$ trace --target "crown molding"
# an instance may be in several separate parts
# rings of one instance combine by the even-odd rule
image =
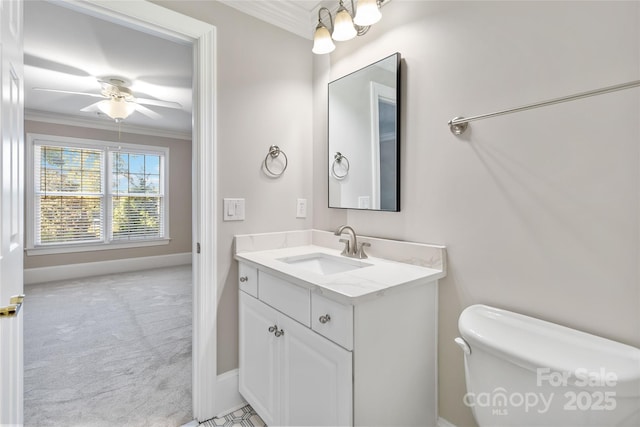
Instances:
[[[111,131],[118,131],[118,128],[113,121],[103,121],[81,117],[65,115],[35,110],[27,110],[25,112],[25,120],[71,126]],[[192,141],[192,136],[190,132],[185,132],[146,127],[127,124],[123,122],[119,125],[119,130],[124,133],[130,133]]]
[[[304,1],[296,0],[245,0],[241,1],[237,0],[217,0],[220,2],[241,12],[278,27],[309,40],[313,40],[313,35],[318,19],[318,10],[322,7],[326,7],[334,17],[339,5],[339,0],[308,0]],[[380,7],[384,6],[392,0],[379,0]],[[351,4],[350,0],[344,0],[349,10],[351,11]],[[353,0],[356,4],[358,0]]]
[[[306,7],[302,6],[303,2],[292,0],[268,1],[249,1],[227,0],[219,0],[220,2],[241,12],[286,30],[306,39],[312,40],[315,26],[318,5],[324,2],[318,1],[311,11]]]

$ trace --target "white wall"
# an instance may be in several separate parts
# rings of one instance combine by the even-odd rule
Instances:
[[[402,200],[400,213],[349,211],[325,219],[326,209],[315,208],[314,227],[331,230],[344,216],[359,234],[448,245],[449,276],[441,282],[439,328],[439,415],[459,426],[475,425],[470,412],[461,402],[465,391],[462,353],[452,340],[457,336],[457,317],[467,305],[483,303],[531,315],[640,347],[639,231],[640,125],[640,88],[472,123],[462,138],[451,135],[446,123],[455,116],[480,114],[638,79],[640,75],[640,2],[456,2],[394,0],[382,9],[383,19],[363,37],[339,44],[330,59],[330,71],[316,74],[314,85],[319,97],[324,83],[397,51],[403,56],[403,90],[401,134]],[[326,154],[314,157],[314,203],[326,201]],[[316,131],[314,153],[320,153],[327,141]]]
[[[238,309],[237,264],[232,257],[233,235],[311,228],[311,215],[306,219],[296,219],[296,198],[306,198],[309,203],[309,213],[313,211],[312,196],[312,138],[313,76],[312,59],[308,41],[214,1],[175,1],[155,1],[165,7],[214,25],[217,32],[217,118],[218,164],[211,166],[217,169],[219,204],[222,208],[222,198],[237,197],[246,199],[246,220],[239,222],[222,222],[222,214],[218,226],[217,260],[218,270],[218,375],[238,367]],[[288,168],[280,179],[267,178],[260,168],[269,149],[272,144],[278,145],[288,156]]]

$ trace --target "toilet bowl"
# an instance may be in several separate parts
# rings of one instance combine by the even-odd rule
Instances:
[[[467,391],[463,402],[471,408],[476,421],[481,427],[510,426],[587,427],[640,426],[640,349],[531,317],[483,305],[474,305],[465,309],[460,316],[458,325],[461,336],[454,341],[463,349]]]

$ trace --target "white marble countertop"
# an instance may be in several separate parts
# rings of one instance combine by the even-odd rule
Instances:
[[[235,259],[253,266],[261,270],[273,275],[342,303],[355,305],[360,302],[379,297],[389,292],[394,292],[406,287],[426,284],[445,277],[446,273],[441,269],[436,269],[373,257],[361,260],[344,257],[351,262],[360,262],[368,266],[338,273],[325,275],[312,272],[304,268],[282,261],[282,258],[294,257],[307,254],[318,253],[341,257],[340,250],[314,245],[301,245],[274,249],[235,253]]]

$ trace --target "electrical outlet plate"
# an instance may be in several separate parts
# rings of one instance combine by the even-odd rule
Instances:
[[[306,218],[307,216],[307,199],[297,199],[296,218]]]

